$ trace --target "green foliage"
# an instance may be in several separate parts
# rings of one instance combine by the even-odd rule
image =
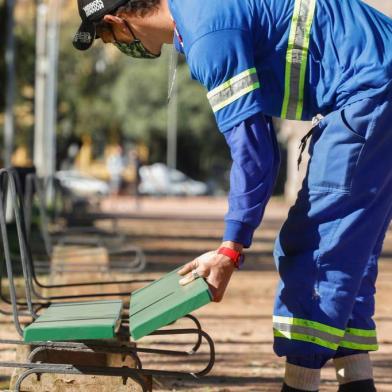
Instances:
[[[68,141],[72,138],[86,134],[91,135],[96,143],[101,145],[114,139],[146,143],[150,148],[150,162],[165,161],[166,156],[167,102],[169,65],[171,48],[167,47],[159,60],[136,60],[122,54],[112,45],[105,45],[100,41],[95,42],[92,48],[85,52],[77,51],[72,45],[72,38],[80,22],[76,11],[72,18],[68,18],[61,24],[60,52],[58,67],[58,149],[63,152]],[[203,88],[190,79],[188,67],[182,59],[178,69],[179,96],[178,125],[179,130],[178,147],[178,167],[188,174],[198,178],[208,178],[215,167],[228,167],[229,157],[223,136],[218,131]],[[33,120],[27,121],[27,117],[32,118],[34,101],[35,45],[35,20],[27,18],[16,24],[15,33],[16,45],[17,79],[16,106],[17,142],[33,145]],[[4,0],[0,0],[0,26],[5,27],[5,17]],[[2,86],[4,79],[4,61],[2,56],[0,64],[0,80]],[[3,95],[0,99],[0,113],[5,108]],[[0,48],[4,54],[4,40],[0,40]]]
[[[5,0],[0,0],[0,33],[1,37],[6,37],[6,11]],[[0,86],[5,86],[5,59],[2,54],[0,57]],[[5,89],[4,87],[0,89],[0,113],[3,112],[5,103]],[[3,54],[5,50],[5,44],[6,40],[1,38],[0,43],[0,53]]]
[[[99,143],[104,135],[107,140],[117,135],[122,139],[145,142],[150,147],[150,162],[165,161],[166,157],[167,108],[168,79],[171,48],[165,48],[159,60],[136,60],[122,54],[113,46],[96,42],[90,50],[83,52],[75,50],[71,44],[72,33],[76,30],[76,26],[63,26],[59,67],[59,132],[80,135],[88,133]],[[197,178],[208,178],[217,167],[224,169],[228,167],[229,157],[223,136],[217,131],[216,123],[203,88],[197,83],[191,80],[186,63],[182,60],[179,65],[177,76],[179,88],[178,129],[179,134],[178,145],[178,164],[180,169]]]

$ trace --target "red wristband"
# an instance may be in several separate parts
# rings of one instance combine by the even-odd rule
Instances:
[[[220,247],[217,252],[218,254],[222,254],[230,258],[230,259],[233,263],[238,270],[242,266],[244,261],[244,257],[243,253],[227,247]]]

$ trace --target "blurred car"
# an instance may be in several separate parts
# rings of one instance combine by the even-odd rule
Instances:
[[[139,185],[139,193],[149,195],[175,195],[194,196],[205,195],[208,191],[208,187],[205,183],[191,179],[179,170],[173,169],[162,163],[156,163],[149,166],[142,166],[139,170],[140,179],[141,181]]]
[[[74,170],[58,171],[55,175],[56,179],[60,182],[61,187],[62,187],[71,193],[76,196],[82,197],[103,196],[108,195],[110,191],[109,186],[106,182],[84,174]]]

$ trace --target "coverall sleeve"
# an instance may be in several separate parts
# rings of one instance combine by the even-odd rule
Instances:
[[[260,91],[259,76],[255,67],[252,35],[248,30],[234,29],[225,29],[209,32],[196,39],[186,53],[187,61],[193,78],[199,81],[208,91],[207,97],[214,113],[221,132],[226,132],[242,121],[256,113],[263,111],[262,97]]]
[[[224,135],[229,146],[233,163],[230,175],[229,210],[225,217],[225,231],[223,239],[240,243],[247,247],[251,245],[254,231],[259,225],[262,219],[266,205],[272,193],[279,166],[279,150],[271,118],[265,116],[260,112],[239,123],[229,131],[225,132]]]

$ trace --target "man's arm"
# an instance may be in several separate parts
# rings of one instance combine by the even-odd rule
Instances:
[[[230,131],[223,133],[230,148],[233,163],[230,177],[229,210],[225,217],[226,227],[223,239],[240,243],[247,247],[251,245],[253,233],[260,223],[267,203],[272,193],[279,166],[279,151],[271,119],[261,113],[257,113],[244,121]]]
[[[231,182],[229,198],[229,210],[226,216],[226,229],[221,246],[227,247],[240,251],[244,247],[250,247],[254,231],[261,221],[265,207],[272,192],[279,165],[279,152],[271,121],[260,113],[250,117],[231,130],[225,133],[226,140],[230,148],[233,163],[231,171]],[[179,283],[186,284],[195,279],[190,271],[195,270],[197,274],[206,278],[216,303],[221,301],[234,269],[234,263],[226,256],[213,251],[205,254],[188,263],[179,271],[180,275],[185,276]]]

